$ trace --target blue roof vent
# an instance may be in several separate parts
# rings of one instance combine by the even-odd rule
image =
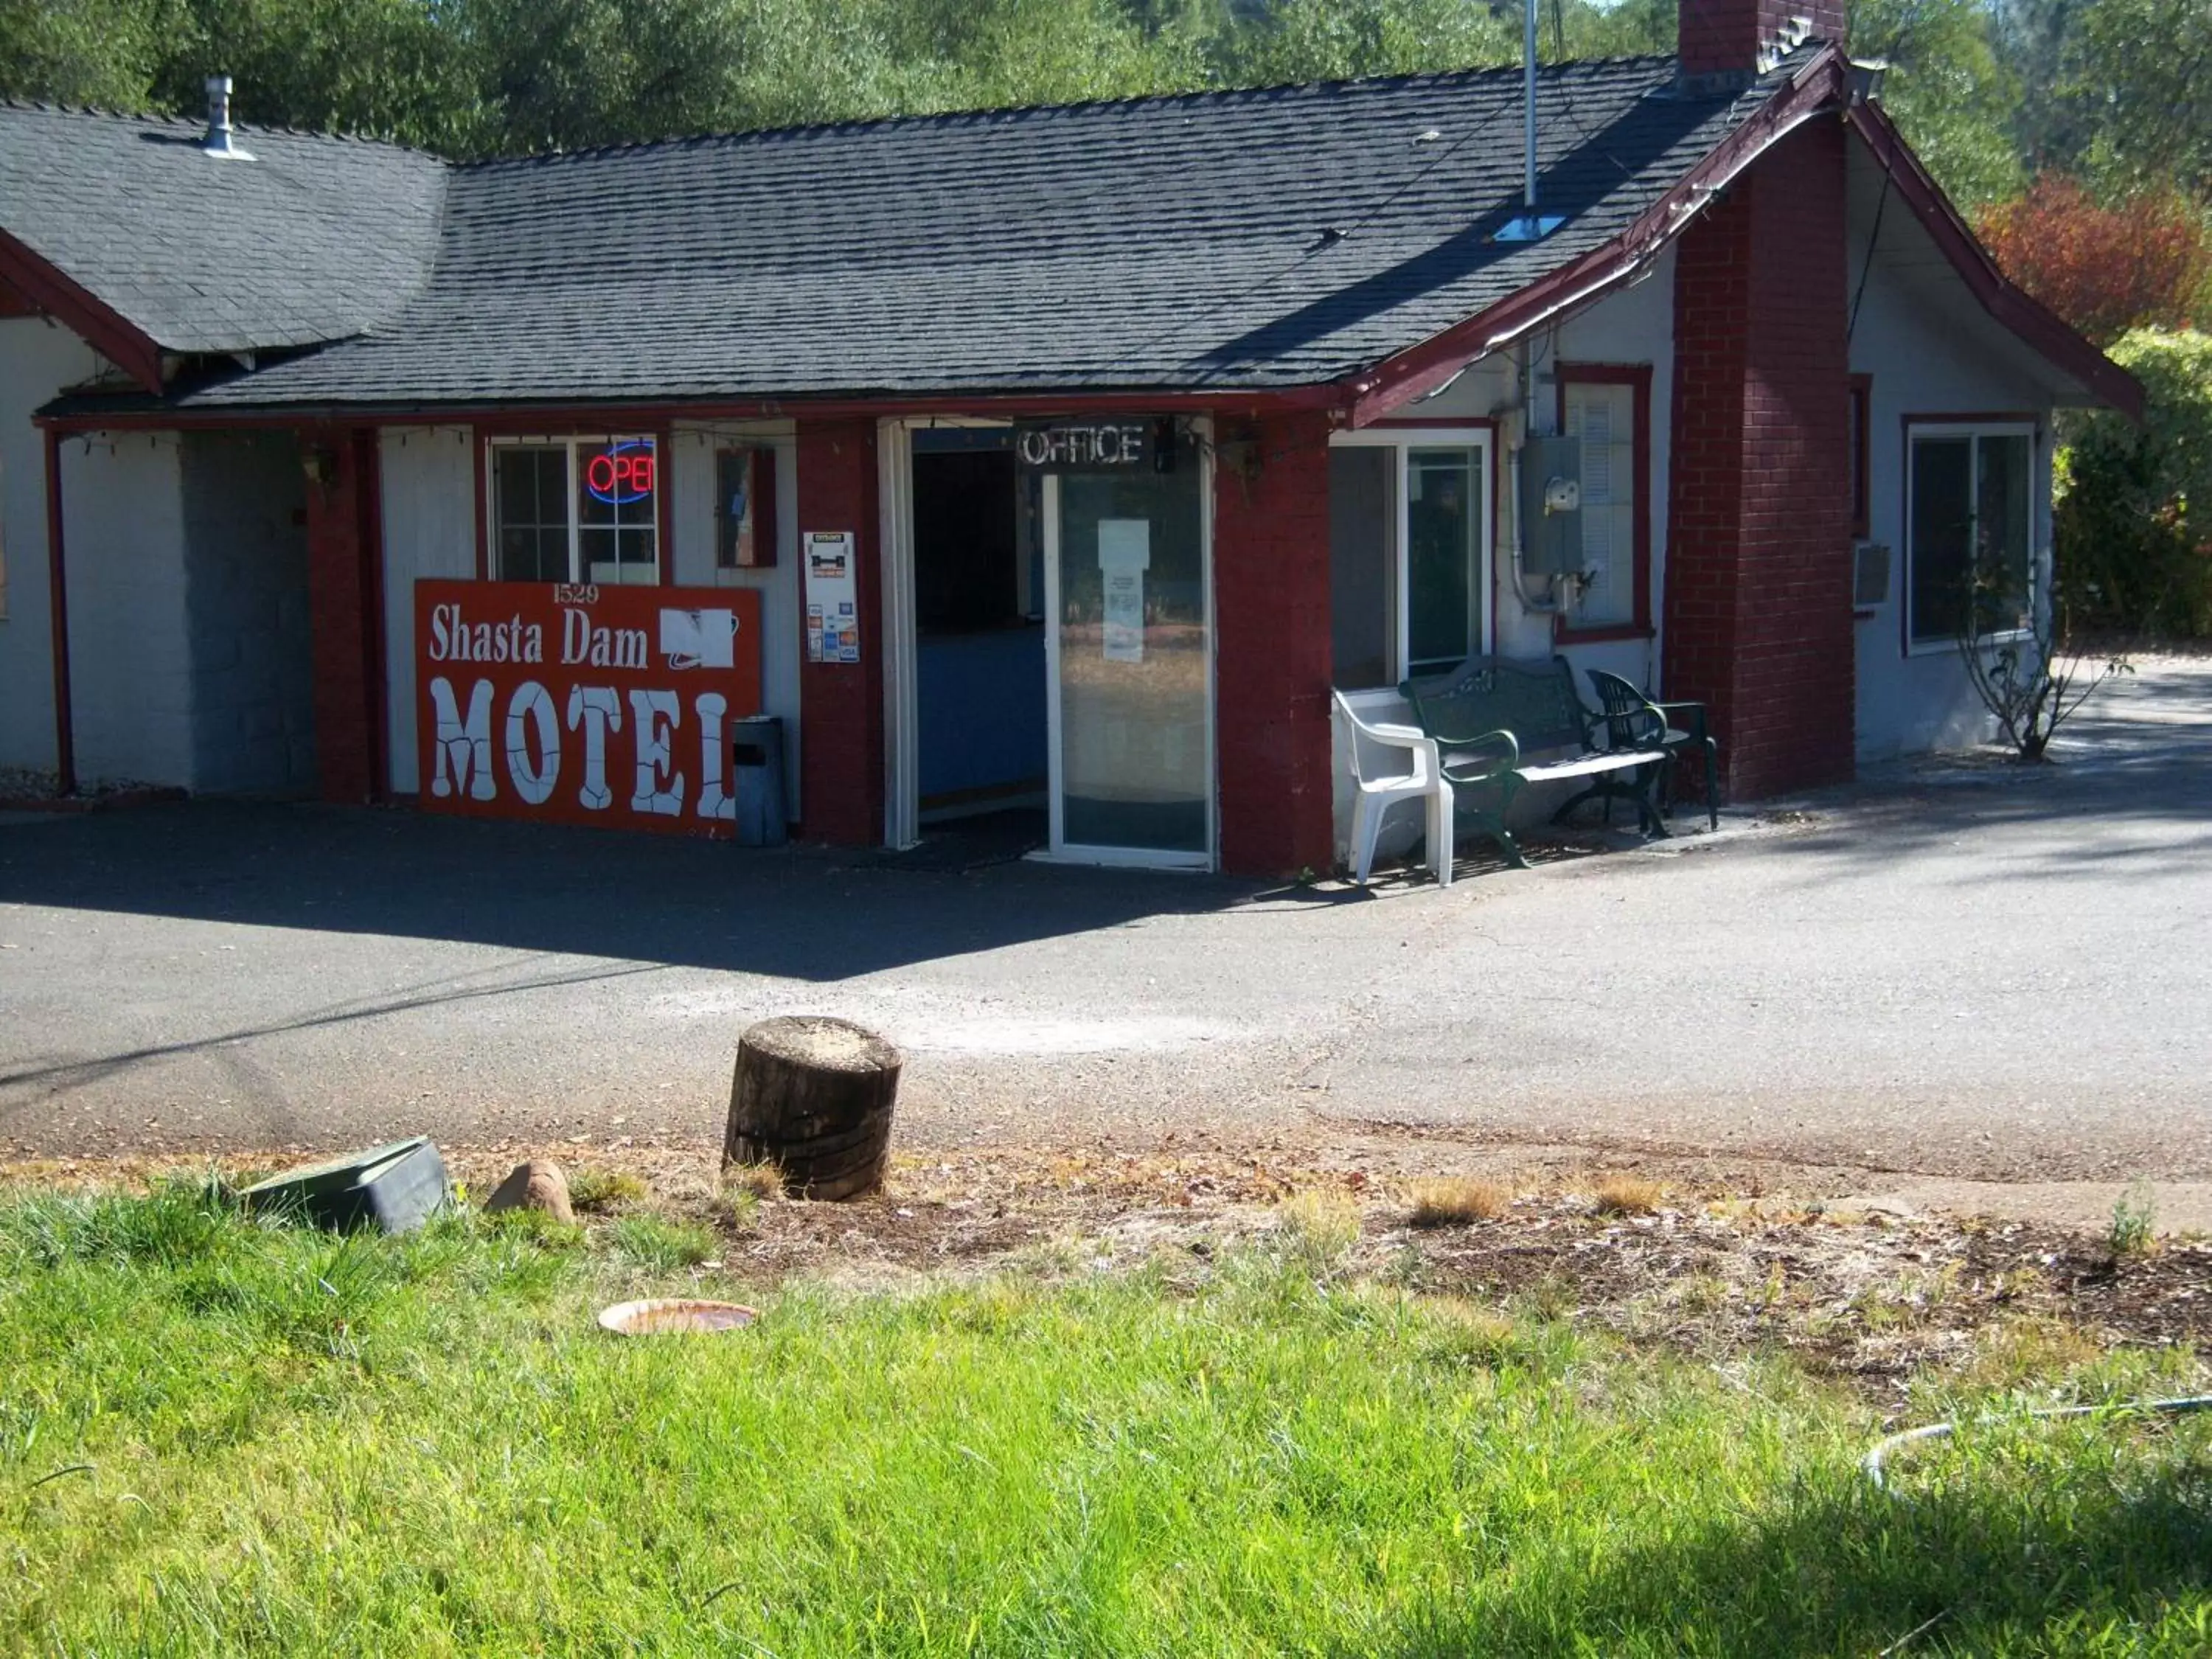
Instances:
[[[229,108],[233,84],[231,77],[226,75],[208,76],[205,85],[208,100],[208,132],[202,146],[205,153],[220,159],[251,161],[255,158],[234,143]]]

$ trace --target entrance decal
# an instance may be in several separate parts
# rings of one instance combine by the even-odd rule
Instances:
[[[730,721],[759,713],[761,696],[761,595],[757,590],[425,580],[416,583],[416,716],[423,807],[470,816],[526,818],[724,837],[733,833]]]

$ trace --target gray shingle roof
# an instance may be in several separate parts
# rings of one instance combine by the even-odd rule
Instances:
[[[384,143],[240,126],[235,139],[255,160],[219,161],[201,149],[204,125],[18,104],[0,104],[0,227],[121,314],[162,349],[182,353],[225,353],[304,345],[344,338],[385,322],[428,279],[436,247],[439,210],[449,168],[436,159]]]
[[[1095,388],[1264,388],[1330,380],[1417,343],[1616,236],[1786,80],[1786,69],[1741,96],[1677,98],[1671,58],[1559,66],[1543,73],[1540,152],[1544,207],[1571,221],[1535,246],[1487,240],[1520,201],[1519,72],[1474,71],[778,131],[477,165],[453,172],[435,271],[425,288],[360,337],[190,395],[197,406],[696,398]]]

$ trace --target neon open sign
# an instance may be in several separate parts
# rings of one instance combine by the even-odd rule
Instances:
[[[651,439],[618,442],[591,456],[585,467],[584,482],[590,495],[601,501],[617,506],[633,504],[651,496],[655,483],[655,457]]]

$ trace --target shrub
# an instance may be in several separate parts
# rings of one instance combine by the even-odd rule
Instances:
[[[2201,208],[2172,188],[2148,191],[2111,204],[2098,201],[2079,183],[2055,173],[2039,175],[2024,196],[1987,210],[1977,228],[2006,274],[2088,337],[2103,344],[2140,327],[2187,328],[2197,317],[2212,277],[2212,243]]]
[[[2072,416],[2065,423],[2054,532],[2058,599],[2075,624],[2136,635],[2197,637],[2212,634],[2212,334],[2142,330],[2127,335],[2110,349],[2112,357],[2143,381],[2148,397],[2142,427],[2110,412]]]

